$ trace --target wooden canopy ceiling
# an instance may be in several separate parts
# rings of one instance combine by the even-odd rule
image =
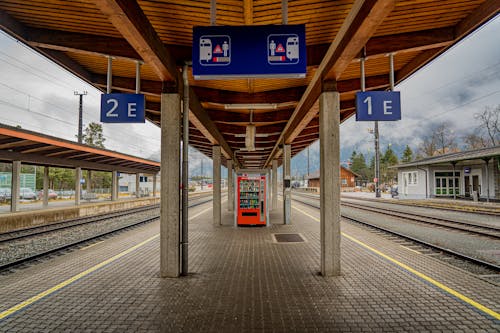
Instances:
[[[396,83],[400,82],[497,14],[500,6],[499,0],[288,0],[287,7],[288,24],[306,24],[307,64],[307,77],[302,79],[244,79],[195,81],[189,71],[190,99],[190,144],[208,156],[212,154],[211,145],[220,145],[226,158],[235,160],[237,165],[247,168],[267,168],[273,159],[280,159],[280,146],[284,143],[292,145],[293,156],[319,138],[318,104],[317,100],[322,91],[335,90],[341,93],[341,122],[354,114],[354,93],[360,90],[359,59],[364,46],[366,58],[366,90],[386,90],[389,86],[389,53],[394,53]],[[147,118],[156,124],[160,125],[160,92],[182,92],[181,69],[184,63],[191,60],[192,26],[209,26],[213,17],[216,25],[250,25],[281,24],[283,20],[282,0],[190,0],[84,0],[80,1],[50,0],[1,0],[0,5],[0,22],[1,28],[96,87],[105,91],[107,66],[107,56],[113,56],[113,92],[131,92],[135,90],[135,61],[144,61],[141,71],[141,92],[146,95]],[[276,110],[253,110],[253,123],[257,125],[256,152],[242,151],[245,146],[245,126],[250,122],[250,110],[227,110],[224,105],[241,103],[277,103]],[[211,4],[215,2],[215,15],[211,15]]]

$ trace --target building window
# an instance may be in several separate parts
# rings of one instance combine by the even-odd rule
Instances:
[[[343,178],[342,177],[341,182],[342,186],[346,186],[347,184],[347,179]]]
[[[418,175],[417,171],[414,171],[410,172],[405,172],[403,173],[403,177],[408,179],[408,185],[417,185],[418,183]]]

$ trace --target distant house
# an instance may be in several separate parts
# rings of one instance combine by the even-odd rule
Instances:
[[[491,199],[500,200],[500,146],[452,153],[427,158],[394,166],[398,171],[399,198],[417,199],[422,198],[437,197],[466,198]]]
[[[354,188],[356,184],[355,183],[357,177],[361,176],[355,173],[351,170],[341,166],[340,173],[341,188]],[[319,188],[320,186],[320,179],[319,170],[307,177],[308,181],[308,187]]]

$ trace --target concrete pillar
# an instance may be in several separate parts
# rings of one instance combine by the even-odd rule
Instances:
[[[283,150],[283,199],[284,215],[283,213],[284,220],[284,224],[291,224],[291,170],[290,166],[291,160],[291,145],[284,145]]]
[[[116,201],[118,198],[118,173],[115,169],[113,172],[112,170],[112,175],[111,194],[111,201]]]
[[[48,207],[48,203],[49,197],[48,193],[49,181],[49,166],[44,166],[43,185],[43,207]]]
[[[272,164],[272,189],[271,193],[272,197],[272,209],[276,209],[278,206],[277,201],[278,203],[278,180],[277,167],[278,161],[273,159]]]
[[[319,102],[320,114],[320,189],[320,240],[321,246],[320,250],[321,272],[322,276],[340,276],[340,167],[340,96],[338,92],[323,92],[320,96]]]
[[[13,161],[12,163],[12,167],[11,200],[11,212],[17,212],[19,207],[20,189],[20,179],[21,165],[21,161]]]
[[[75,205],[80,205],[81,197],[81,185],[80,181],[82,176],[82,172],[81,167],[77,167],[75,170]]]
[[[180,273],[180,246],[179,242],[180,232],[180,139],[180,129],[181,99],[179,94],[161,94],[161,164],[162,168],[161,175],[161,207],[160,230],[160,270],[161,277],[178,277]]]
[[[136,180],[135,184],[136,192],[136,198],[140,198],[140,174],[138,173],[136,173]]]
[[[228,201],[227,208],[228,206],[228,211],[232,212],[234,209],[234,190],[233,169],[233,161],[228,159],[227,163],[228,181],[228,185],[227,189],[228,193]]]
[[[215,227],[221,225],[221,146],[212,146],[213,172],[213,223]]]
[[[152,193],[153,191],[152,196],[155,197],[156,197],[156,190],[157,184],[156,186],[157,178],[157,174],[154,174],[153,177],[153,184]]]
[[[87,177],[86,190],[87,194],[90,194],[92,190],[91,182],[92,172],[91,170],[87,170]]]

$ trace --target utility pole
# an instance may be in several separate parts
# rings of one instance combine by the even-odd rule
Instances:
[[[376,179],[375,184],[376,196],[377,198],[381,197],[380,188],[380,164],[379,143],[379,132],[378,121],[375,121],[374,131],[375,141],[375,177]]]
[[[74,91],[74,95],[78,95],[79,97],[79,113],[78,132],[78,143],[82,143],[83,139],[82,127],[83,125],[83,96],[86,95],[87,95],[87,91],[77,92],[79,91]]]
[[[201,163],[201,190],[203,190],[203,183],[204,179],[203,172],[203,158],[202,156]]]

